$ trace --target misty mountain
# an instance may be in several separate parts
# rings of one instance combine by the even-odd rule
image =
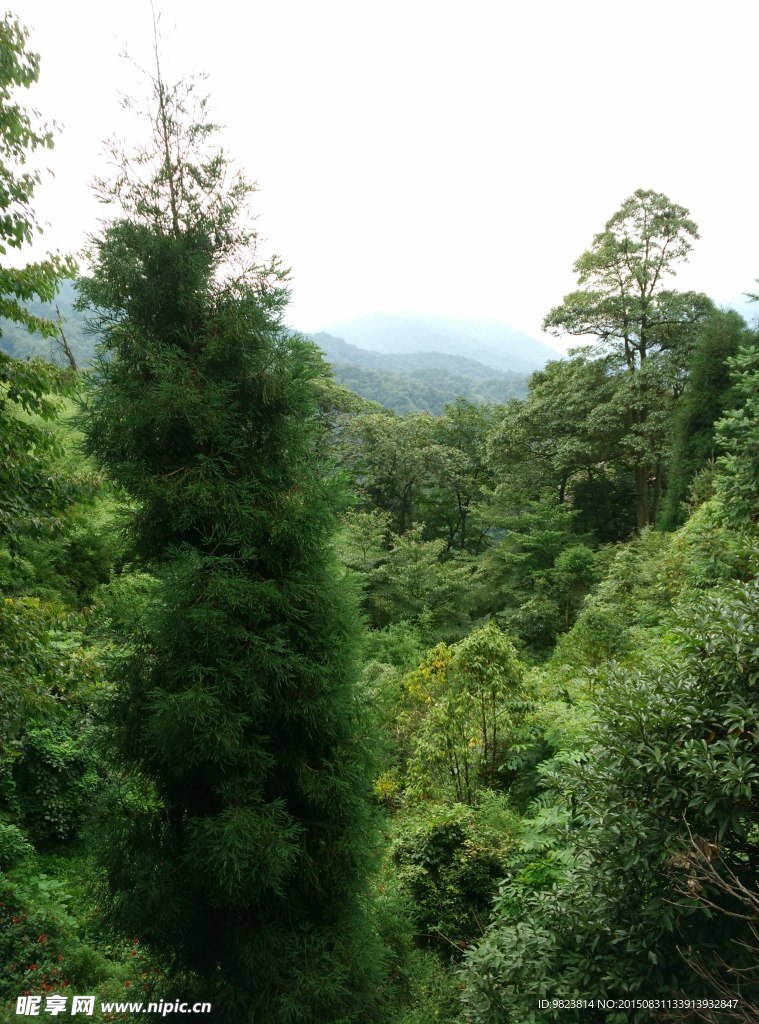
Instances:
[[[318,332],[311,336],[331,363],[345,363],[388,372],[416,375],[441,371],[475,381],[487,382],[502,377],[523,380],[526,374],[500,370],[494,375],[493,368],[473,359],[437,351],[424,351],[391,353],[364,349],[325,332]]]
[[[388,314],[368,314],[331,322],[322,328],[325,332],[343,339],[351,345],[381,353],[405,354],[427,352],[435,352],[467,358],[497,369],[528,374],[543,367],[548,360],[560,358],[554,350],[523,332],[496,321],[484,319],[429,315],[404,316]]]
[[[336,379],[357,394],[397,412],[422,411],[438,414],[459,396],[478,403],[502,403],[513,397],[524,397],[527,393],[527,372],[497,370],[474,359],[447,351],[388,352],[366,350],[324,332],[313,337],[331,364]],[[67,340],[80,367],[85,367],[92,359],[98,338],[87,330],[87,314],[74,310],[76,292],[72,281],[63,281],[54,304],[31,301],[26,304],[32,313],[56,321],[58,307]],[[54,339],[45,339],[10,321],[0,320],[0,349],[17,358],[40,356],[60,364],[66,362],[61,349]],[[427,342],[437,337],[434,333],[427,331]]]
[[[320,332],[312,336],[331,364],[336,380],[362,397],[375,401],[396,412],[425,411],[438,415],[459,396],[477,403],[503,403],[514,397],[524,397],[528,391],[527,374],[499,371],[471,359],[438,352],[425,352],[390,354],[361,349],[326,333]]]
[[[91,360],[97,340],[94,336],[88,333],[86,327],[87,314],[75,310],[74,306],[77,296],[73,282],[62,280],[54,303],[43,303],[37,299],[25,301],[24,305],[34,315],[57,323],[59,310],[64,332],[78,365],[83,366]],[[0,318],[0,349],[15,358],[22,359],[38,357],[62,364],[65,360],[62,349],[54,339],[46,339],[36,333],[30,333],[25,326]]]

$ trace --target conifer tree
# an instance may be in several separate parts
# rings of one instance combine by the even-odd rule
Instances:
[[[749,345],[755,337],[737,312],[731,310],[714,313],[706,322],[698,338],[690,369],[689,379],[675,420],[673,432],[674,440],[670,461],[668,486],[660,521],[661,529],[674,530],[684,522],[686,517],[685,502],[692,479],[716,454],[715,424],[726,408],[733,406],[728,358],[736,355],[741,345]]]
[[[214,1003],[213,1020],[229,1022],[353,1021],[371,984],[371,959],[361,941],[359,899],[371,831],[363,738],[357,732],[352,684],[356,611],[334,564],[330,543],[340,490],[319,459],[324,449],[316,398],[325,370],[316,347],[285,330],[281,318],[287,295],[278,265],[257,263],[254,234],[242,220],[252,188],[212,146],[215,129],[192,83],[167,88],[159,72],[152,82],[149,140],[141,150],[121,159],[115,182],[100,185],[101,198],[116,204],[117,216],[92,243],[92,274],[81,283],[82,302],[92,308],[105,337],[84,416],[89,448],[133,499],[130,530],[135,552],[156,579],[115,670],[117,687],[109,708],[113,749],[130,782],[108,813],[108,830],[100,847],[117,922],[200,980],[199,994]]]

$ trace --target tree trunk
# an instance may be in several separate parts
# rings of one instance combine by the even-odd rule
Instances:
[[[653,506],[651,520],[652,524],[657,524],[659,520],[661,502],[664,468],[663,463],[658,461],[655,474]]]
[[[637,466],[634,471],[635,494],[636,506],[636,528],[638,532],[649,525],[648,477],[648,472],[646,466]]]

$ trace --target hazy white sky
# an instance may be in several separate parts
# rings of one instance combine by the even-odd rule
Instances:
[[[169,78],[205,70],[215,118],[225,124],[225,149],[259,186],[256,206],[265,250],[278,253],[293,270],[291,323],[307,331],[354,312],[426,311],[494,317],[542,338],[541,319],[576,284],[571,266],[622,201],[637,188],[654,188],[689,209],[701,231],[689,264],[678,273],[677,286],[705,291],[721,303],[737,298],[759,278],[759,227],[756,40],[759,36],[759,5],[753,0],[723,0],[718,4],[647,0],[624,4],[607,0],[457,0],[249,0],[154,0],[163,14],[164,70]],[[103,171],[102,140],[123,128],[118,93],[139,91],[139,79],[119,55],[126,48],[134,59],[149,66],[152,31],[150,0],[23,0],[15,11],[31,31],[30,45],[42,55],[42,73],[27,102],[63,127],[54,151],[45,157],[56,176],[41,188],[34,207],[49,226],[43,240],[47,247],[76,252],[101,213],[88,191],[92,176]]]

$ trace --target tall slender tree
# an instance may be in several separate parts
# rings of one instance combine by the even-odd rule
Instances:
[[[89,448],[133,498],[130,532],[135,550],[158,581],[139,627],[127,639],[110,708],[113,748],[132,781],[101,849],[116,918],[182,969],[196,973],[220,1022],[353,1021],[372,977],[371,960],[358,937],[364,924],[358,905],[371,826],[363,738],[357,725],[352,688],[356,611],[334,564],[330,542],[341,494],[323,463],[318,395],[325,368],[314,345],[288,333],[281,320],[287,296],[279,266],[257,261],[254,235],[242,218],[253,187],[232,172],[223,151],[211,148],[216,130],[193,83],[168,87],[158,71],[152,80],[146,145],[121,159],[116,179],[99,185],[101,198],[116,205],[116,217],[92,243],[92,274],[80,284],[82,300],[93,308],[105,337],[84,416]]]

